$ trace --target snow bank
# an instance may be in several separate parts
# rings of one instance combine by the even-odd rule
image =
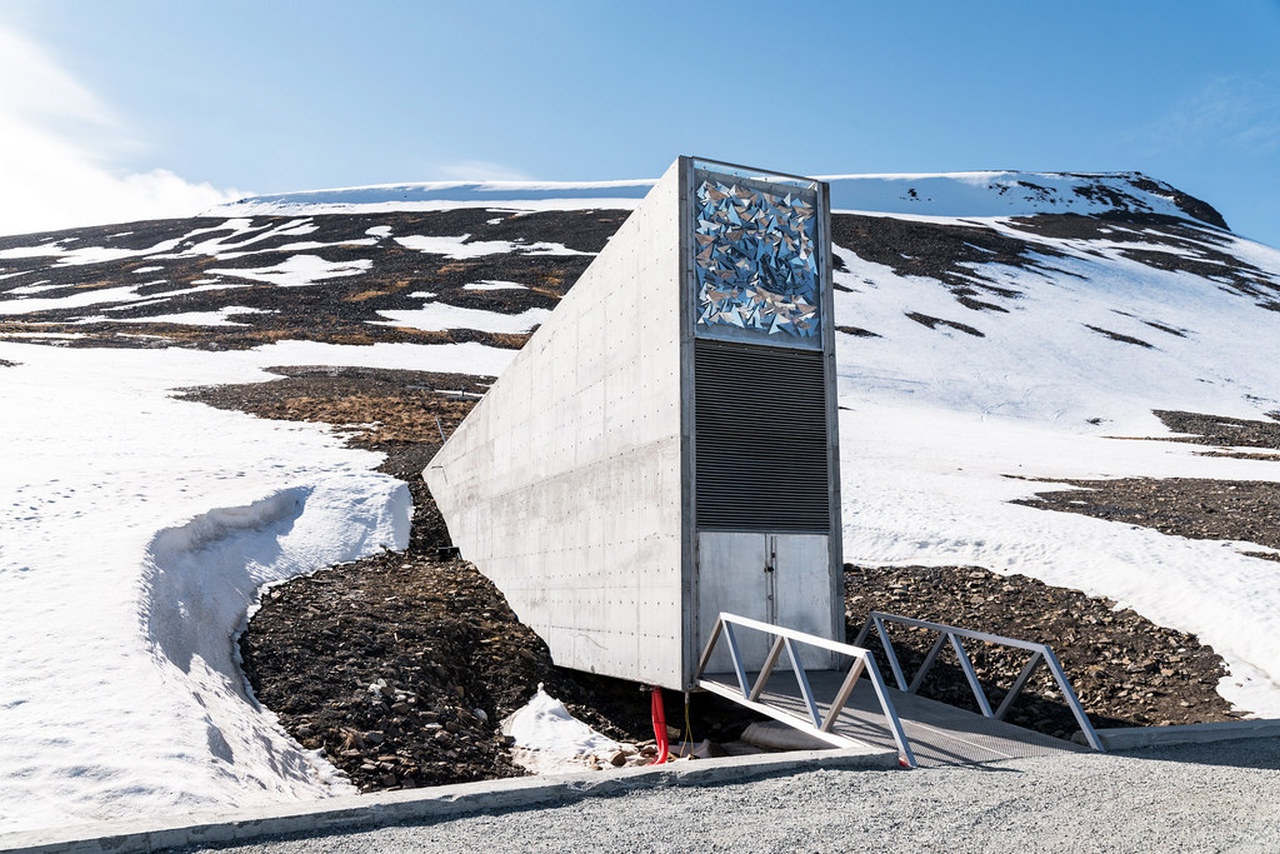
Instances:
[[[404,484],[372,470],[381,456],[349,449],[323,426],[274,422],[170,398],[170,389],[187,385],[270,379],[261,367],[279,363],[277,348],[235,353],[75,350],[0,343],[0,358],[17,364],[0,369],[0,429],[6,437],[5,463],[0,471],[0,602],[6,606],[0,637],[0,832],[87,821],[279,802],[351,791],[323,759],[303,751],[277,728],[272,717],[249,701],[233,662],[232,638],[259,585],[406,543],[411,508]],[[410,347],[378,352],[381,362],[400,367],[418,363],[424,353]],[[326,350],[333,364],[375,354],[352,348]]]

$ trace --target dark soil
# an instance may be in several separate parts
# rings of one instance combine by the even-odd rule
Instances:
[[[497,722],[527,703],[540,682],[577,716],[616,739],[634,742],[652,739],[647,698],[635,684],[595,679],[555,668],[543,642],[515,618],[502,594],[471,565],[460,560],[442,560],[413,547],[406,553],[388,553],[331,569],[270,589],[240,642],[245,671],[259,701],[278,715],[284,727],[308,749],[320,749],[363,790],[415,787],[521,775],[525,772],[514,764]],[[668,697],[673,722],[681,720],[677,697]]]
[[[230,228],[222,217],[160,220],[0,238],[0,249],[47,244],[65,250],[94,247],[135,254],[89,263],[66,263],[58,254],[0,259],[0,293],[16,303],[104,292],[104,303],[46,308],[0,319],[0,339],[42,340],[64,346],[247,348],[290,338],[348,344],[477,342],[505,348],[520,348],[529,336],[462,328],[423,330],[390,322],[384,312],[420,309],[428,300],[459,307],[513,313],[554,306],[629,214],[623,210],[548,211],[518,214],[502,209],[465,208],[442,211],[247,217],[248,232]],[[1054,264],[1063,251],[1043,237],[1096,241],[1138,263],[1205,277],[1207,286],[1252,299],[1260,307],[1280,311],[1280,283],[1273,275],[1230,254],[1229,235],[1190,221],[1142,212],[1139,199],[1112,199],[1133,210],[1096,215],[1048,214],[1010,219],[1014,234],[979,222],[947,224],[843,213],[832,214],[833,243],[905,275],[934,279],[955,298],[958,317],[930,318],[930,328],[981,334],[980,324],[964,322],[981,315],[983,324],[1012,308],[1022,293],[1008,286],[1001,268],[1020,267],[1051,279],[1072,275]],[[236,275],[237,270],[271,268],[300,253],[363,268],[304,287],[286,287]],[[511,250],[458,259],[405,246],[396,239],[415,236],[454,237],[470,242],[507,241]],[[218,311],[229,306],[254,310],[232,315],[233,325],[201,326],[164,321],[171,314]],[[488,280],[519,283],[524,289],[480,290],[464,286]],[[1191,204],[1187,212],[1218,225],[1217,212]],[[1042,194],[1052,191],[1025,182],[1007,192]],[[546,254],[546,244],[560,244],[577,254]],[[118,290],[130,284],[139,300],[120,299]],[[1114,190],[1097,184],[1103,196]]]
[[[639,684],[554,667],[545,644],[516,618],[502,593],[470,563],[452,558],[449,535],[420,474],[438,447],[441,428],[447,435],[488,385],[488,378],[363,368],[275,368],[284,378],[271,382],[185,390],[185,398],[273,418],[334,423],[354,445],[388,454],[380,470],[404,480],[413,492],[415,508],[410,544],[404,553],[388,552],[289,581],[268,590],[239,642],[244,670],[259,702],[277,714],[284,728],[308,749],[319,749],[362,790],[405,788],[520,775],[498,723],[527,702],[541,683],[577,716],[610,737],[643,746],[653,740],[648,697]],[[669,728],[671,739],[732,741],[754,718],[710,695],[691,697],[692,734]],[[684,721],[683,697],[666,692],[667,721]]]
[[[1158,410],[1154,412],[1171,431],[1190,435],[1176,437],[1166,437],[1166,441],[1177,441],[1216,446],[1225,449],[1244,447],[1280,449],[1280,413],[1268,413],[1269,421],[1236,418],[1181,411]]]
[[[549,211],[517,215],[506,210],[467,209],[346,215],[250,216],[250,233],[238,234],[220,218],[161,220],[47,233],[39,241],[67,248],[92,247],[138,252],[135,256],[99,262],[64,264],[58,255],[0,260],[0,294],[38,285],[40,301],[131,285],[144,300],[34,311],[0,320],[0,335],[71,335],[57,341],[61,346],[184,347],[207,349],[243,349],[286,339],[349,344],[478,342],[507,349],[523,346],[528,334],[502,334],[462,328],[430,331],[392,324],[382,312],[419,309],[429,298],[463,308],[519,313],[530,308],[553,308],[629,213],[615,210]],[[299,253],[366,267],[359,274],[327,278],[315,285],[294,288],[234,275],[234,270],[270,268]],[[466,242],[509,241],[512,250],[458,259],[402,246],[394,238],[403,236],[466,237]],[[233,315],[234,325],[203,326],[176,324],[155,320],[175,313],[216,311],[232,305],[255,311]],[[477,290],[463,287],[486,279],[523,284],[525,289]],[[535,247],[540,243],[558,243],[579,254],[545,254]],[[0,237],[0,248],[32,245],[33,237]],[[392,236],[373,238],[368,230],[389,227]],[[299,250],[298,241],[327,245]]]
[[[451,541],[419,474],[438,446],[441,427],[447,434],[488,384],[486,378],[389,370],[294,367],[275,369],[283,377],[273,382],[188,390],[187,397],[268,417],[333,423],[347,432],[351,443],[388,454],[381,470],[407,481],[415,498],[415,518],[410,548],[404,553],[386,553],[272,587],[240,641],[245,670],[258,698],[306,748],[320,749],[363,790],[409,787],[521,774],[496,723],[530,698],[539,681],[591,725],[621,740],[639,742],[652,737],[647,700],[639,685],[555,668],[542,641],[518,621],[499,591],[470,564],[448,557]],[[1229,720],[1230,708],[1215,691],[1223,660],[1190,635],[1157,626],[1128,610],[1114,611],[1113,603],[1020,576],[1003,577],[975,567],[882,569],[847,567],[848,639],[853,640],[870,610],[881,610],[1049,644],[1055,648],[1095,727]],[[1058,736],[1068,736],[1078,727],[1043,669],[1008,714],[1010,721]],[[752,717],[708,695],[693,695],[693,739],[735,739]],[[1026,661],[1026,653],[972,644],[968,648],[994,707]],[[925,694],[975,709],[970,690],[947,652],[923,686]],[[1224,519],[1279,528],[1253,504],[1227,501],[1211,510],[1194,503],[1183,515],[1210,526]],[[892,635],[908,673],[915,672],[928,643],[901,629]],[[1189,484],[1169,481],[1166,491],[1132,492],[1133,506],[1151,509]],[[666,692],[668,722],[683,720],[681,698]]]
[[[1063,480],[1075,489],[1038,493],[1036,498],[1014,502],[1038,508],[1069,512],[1152,528],[1163,533],[1196,539],[1241,540],[1280,549],[1280,484],[1264,481],[1232,481],[1186,478],[1127,478],[1112,480]]]
[[[1280,550],[1280,484],[1268,481],[1235,481],[1188,478],[1127,478],[1110,480],[1064,480],[1073,489],[1038,492],[1036,498],[1015,502],[1038,508],[1068,512],[1152,528],[1163,533],[1197,539],[1240,540]],[[1280,450],[1280,423],[1180,411],[1157,410],[1155,414],[1173,431],[1188,435],[1172,437],[1156,437],[1163,440],[1217,446],[1223,456],[1252,456],[1229,450],[1240,447]],[[1252,556],[1278,559],[1274,554],[1246,552]],[[1280,461],[1280,457],[1268,453],[1257,458]]]
[[[855,640],[871,611],[897,614],[1051,646],[1095,727],[1177,724],[1229,720],[1236,716],[1215,688],[1225,672],[1222,659],[1192,635],[1155,625],[1129,609],[1114,611],[1114,603],[1019,575],[1002,576],[977,567],[933,567],[875,568],[846,566],[846,618],[850,641]],[[1007,721],[1067,739],[1079,728],[1048,670],[1042,664],[1022,695],[1009,707]],[[997,708],[1029,659],[1027,651],[968,640],[965,644],[992,708]],[[975,711],[979,708],[949,645],[921,685],[921,694]],[[908,680],[913,678],[938,634],[897,625],[888,630]],[[886,680],[893,679],[883,654],[877,656]],[[864,645],[881,653],[874,631]]]

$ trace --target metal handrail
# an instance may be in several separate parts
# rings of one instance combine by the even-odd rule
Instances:
[[[908,693],[916,693],[945,644],[950,643],[982,714],[991,719],[1002,720],[1013,702],[1023,691],[1033,673],[1042,662],[1046,665],[1062,693],[1085,738],[1094,750],[1105,753],[1105,748],[1089,720],[1057,657],[1048,645],[872,610],[854,642],[861,647],[874,627],[899,689]],[[981,641],[1030,651],[1032,655],[998,708],[993,711],[960,638]],[[913,679],[908,685],[893,644],[885,627],[886,621],[936,632],[938,636]]]
[[[694,679],[695,685],[787,723],[836,746],[846,746],[852,741],[831,731],[864,671],[871,681],[904,765],[913,769],[917,763],[874,657],[867,649],[757,620],[721,612],[699,660]],[[839,689],[824,713],[815,699],[808,678],[795,647],[797,643],[830,651],[851,659],[848,671]],[[759,699],[784,649],[787,654],[801,695],[809,714],[809,721],[788,712],[761,703]],[[740,647],[734,631],[735,626],[767,634],[773,638],[757,678],[750,685]],[[701,678],[721,637],[727,645],[741,697],[732,688]]]

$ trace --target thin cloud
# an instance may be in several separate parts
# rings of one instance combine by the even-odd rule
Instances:
[[[1193,150],[1209,148],[1229,149],[1251,155],[1266,155],[1280,150],[1280,74],[1260,78],[1226,77],[1213,80],[1179,103],[1174,110],[1153,128],[1152,136],[1166,146]]]
[[[142,219],[187,216],[244,194],[218,189],[207,183],[192,183],[163,168],[140,173],[112,168],[111,157],[139,147],[139,143],[112,110],[38,45],[18,33],[0,26],[0,78],[7,82],[0,90],[0,234],[13,234]]]

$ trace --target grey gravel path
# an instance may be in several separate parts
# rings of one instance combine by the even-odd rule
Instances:
[[[1213,851],[1280,852],[1280,738],[1151,749],[1111,755],[1086,754],[1015,760],[997,764],[907,771],[821,770],[743,783],[633,791],[624,795],[588,798],[556,807],[475,815],[423,826],[404,826],[219,849],[203,848],[185,850],[281,854],[311,852],[598,851],[710,852],[945,851],[1122,851],[1126,852]]]

